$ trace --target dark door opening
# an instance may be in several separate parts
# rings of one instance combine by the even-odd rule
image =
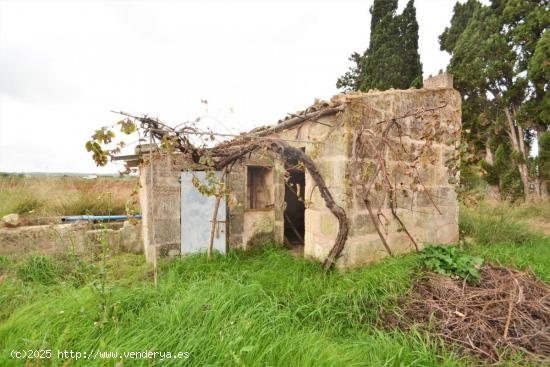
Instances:
[[[305,228],[305,207],[304,203],[305,193],[305,175],[303,166],[296,161],[288,160],[285,165],[287,175],[285,185],[285,201],[286,205],[284,213],[284,228],[285,244],[293,250],[299,251],[303,251]]]

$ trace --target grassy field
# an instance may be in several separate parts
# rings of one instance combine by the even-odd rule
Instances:
[[[12,213],[17,213],[28,219],[55,216],[89,214],[125,214],[125,205],[131,194],[136,183],[136,178],[128,177],[123,178],[107,177],[101,177],[92,180],[88,180],[76,177],[26,177],[11,175],[7,176],[0,176],[0,217]]]
[[[480,361],[458,354],[453,348],[420,331],[389,330],[381,321],[381,313],[398,312],[397,299],[406,293],[420,268],[419,257],[414,254],[385,260],[379,264],[355,271],[324,273],[319,265],[293,256],[276,246],[267,246],[254,252],[236,252],[208,261],[201,255],[161,263],[158,288],[153,287],[151,270],[138,255],[109,256],[91,261],[70,257],[32,257],[25,260],[0,259],[2,278],[0,286],[0,366],[25,365],[9,356],[12,350],[51,349],[55,353],[52,359],[31,362],[27,365],[72,365],[113,366],[118,360],[66,360],[57,358],[57,350],[130,352],[135,351],[190,352],[188,359],[125,360],[121,365],[163,366],[167,365],[220,366],[469,366]],[[516,219],[525,217],[515,211],[527,210],[518,206],[505,208],[495,216],[489,204],[475,209],[461,208],[461,229],[467,241],[466,252],[484,256],[487,260],[523,269],[529,267],[543,280],[550,283],[550,240]],[[508,361],[505,365],[529,365],[518,357]],[[532,216],[541,219],[534,209],[528,209]]]

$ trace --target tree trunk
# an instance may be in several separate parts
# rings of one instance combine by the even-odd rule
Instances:
[[[542,162],[538,161],[538,172],[537,176],[538,176],[536,185],[538,198],[544,201],[550,201],[550,196],[548,190],[548,180],[547,173],[541,172],[541,168]],[[539,148],[539,155],[541,151],[540,142],[540,136],[546,132],[546,127],[540,126],[540,125],[535,127],[536,137],[536,143]]]
[[[223,184],[221,186],[215,197],[215,202],[211,222],[211,229],[209,241],[207,249],[207,258],[210,259],[212,255],[213,249],[213,245],[215,232],[217,225],[217,216],[221,200],[224,195]],[[221,179],[223,183],[227,171],[226,167],[224,167],[221,174]]]
[[[485,149],[486,151],[485,160],[488,164],[493,165],[494,163],[494,157],[492,152],[489,146],[487,145]]]
[[[494,157],[493,153],[488,145],[486,145],[485,149],[486,153],[485,156],[485,160],[488,164],[493,165],[494,163]],[[489,185],[489,193],[490,197],[497,198],[499,197],[500,190],[498,185]]]
[[[345,210],[336,203],[324,180],[312,159],[301,149],[294,147],[283,141],[278,139],[271,139],[266,137],[264,141],[256,143],[247,147],[238,150],[229,156],[216,166],[217,169],[224,168],[231,164],[241,157],[263,147],[272,151],[283,157],[295,159],[302,163],[312,178],[318,188],[325,205],[338,220],[338,232],[334,244],[327,257],[323,263],[323,267],[327,270],[331,269],[344,248],[348,236],[349,228],[348,220]]]
[[[539,195],[541,200],[548,201],[550,200],[550,196],[548,190],[548,180],[541,178],[538,179]]]
[[[207,258],[210,259],[212,255],[213,249],[213,244],[216,226],[217,226],[217,217],[219,206],[221,201],[222,195],[216,195],[216,197],[212,216],[211,225],[211,229],[209,241],[207,251]]]
[[[338,231],[334,244],[327,257],[323,263],[323,267],[327,270],[331,269],[344,248],[348,236],[349,226],[345,210],[336,203],[324,180],[312,159],[307,155],[301,149],[293,147],[286,143],[277,139],[273,139],[270,143],[270,149],[281,156],[295,159],[302,163],[319,189],[321,196],[324,200],[326,206],[337,219],[339,224]]]
[[[508,107],[505,107],[504,110],[507,119],[509,130],[509,135],[511,139],[513,150],[520,153],[522,156],[522,162],[518,162],[518,168],[520,175],[526,199],[531,199],[532,197],[530,190],[528,168],[526,162],[528,158],[525,151],[525,145],[523,139],[523,132],[520,126],[516,128],[516,125]]]

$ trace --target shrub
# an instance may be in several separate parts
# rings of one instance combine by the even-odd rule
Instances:
[[[480,275],[479,269],[483,263],[483,258],[472,256],[465,253],[457,247],[447,246],[431,246],[424,249],[421,253],[421,258],[425,267],[434,272],[437,273],[448,276],[457,276],[465,280],[469,283],[475,283],[479,281]]]

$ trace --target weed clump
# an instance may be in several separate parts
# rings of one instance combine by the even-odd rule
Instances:
[[[439,274],[454,277],[458,277],[465,280],[470,284],[474,284],[478,282],[480,277],[480,268],[483,263],[483,259],[478,257],[467,254],[459,248],[452,246],[431,246],[424,249],[421,253],[421,258],[425,267],[429,270]]]
[[[56,256],[32,255],[27,258],[15,266],[15,272],[18,278],[22,281],[28,283],[32,282],[44,285],[54,285],[63,282],[75,287],[80,287],[85,285],[95,278],[97,271],[95,264],[81,258],[76,255],[60,255]],[[0,270],[3,266],[0,262]]]
[[[36,282],[45,285],[51,285],[57,283],[62,274],[59,264],[50,257],[39,255],[33,255],[28,258],[17,266],[17,274],[18,278],[26,282]]]

